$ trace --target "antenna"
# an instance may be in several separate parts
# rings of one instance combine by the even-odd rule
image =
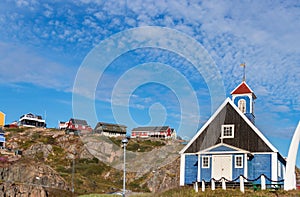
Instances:
[[[47,113],[45,109],[44,114],[44,119],[45,121],[47,117]]]
[[[245,77],[245,71],[246,63],[241,63],[240,66],[243,67],[243,80],[244,82],[246,78]]]

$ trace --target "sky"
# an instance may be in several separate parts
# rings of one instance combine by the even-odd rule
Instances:
[[[120,0],[116,1],[86,0],[71,1],[1,0],[0,5],[0,110],[6,114],[6,124],[18,119],[21,115],[31,112],[45,117],[48,127],[57,127],[58,121],[66,121],[72,117],[86,119],[93,128],[98,121],[125,124],[130,132],[133,127],[152,125],[168,125],[176,129],[179,135],[189,140],[209,118],[235,87],[241,84],[243,73],[240,63],[246,63],[246,81],[256,95],[255,109],[256,125],[279,151],[283,156],[287,156],[289,145],[300,118],[300,66],[300,3],[295,1],[188,1]],[[296,165],[300,166],[299,154]]]

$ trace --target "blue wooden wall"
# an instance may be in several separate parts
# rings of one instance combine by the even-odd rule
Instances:
[[[207,182],[211,180],[211,175],[212,163],[212,159],[213,158],[209,157],[209,168],[202,168],[202,156],[211,156],[209,155],[201,155],[200,158],[200,181],[204,179]]]
[[[185,155],[185,184],[191,184],[196,181],[197,181],[198,162],[198,155]]]
[[[271,178],[271,169],[272,161],[271,154],[255,154],[253,158],[250,160],[248,160],[248,178],[250,179],[254,179],[261,175],[261,174],[265,174],[267,177]],[[260,179],[259,179],[255,182],[260,183]],[[269,183],[269,181],[266,182]]]

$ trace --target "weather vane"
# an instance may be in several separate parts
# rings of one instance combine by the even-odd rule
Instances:
[[[243,81],[245,81],[245,70],[246,64],[244,63],[242,63],[239,65],[243,67]]]

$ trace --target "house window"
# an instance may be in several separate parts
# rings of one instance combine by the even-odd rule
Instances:
[[[234,138],[234,125],[222,125],[222,138]]]
[[[240,156],[235,156],[235,168],[243,168],[243,156],[239,155]]]
[[[202,156],[202,168],[209,168],[210,164],[209,156]]]
[[[245,113],[246,111],[246,101],[244,99],[240,99],[238,102],[238,107],[242,113]]]

